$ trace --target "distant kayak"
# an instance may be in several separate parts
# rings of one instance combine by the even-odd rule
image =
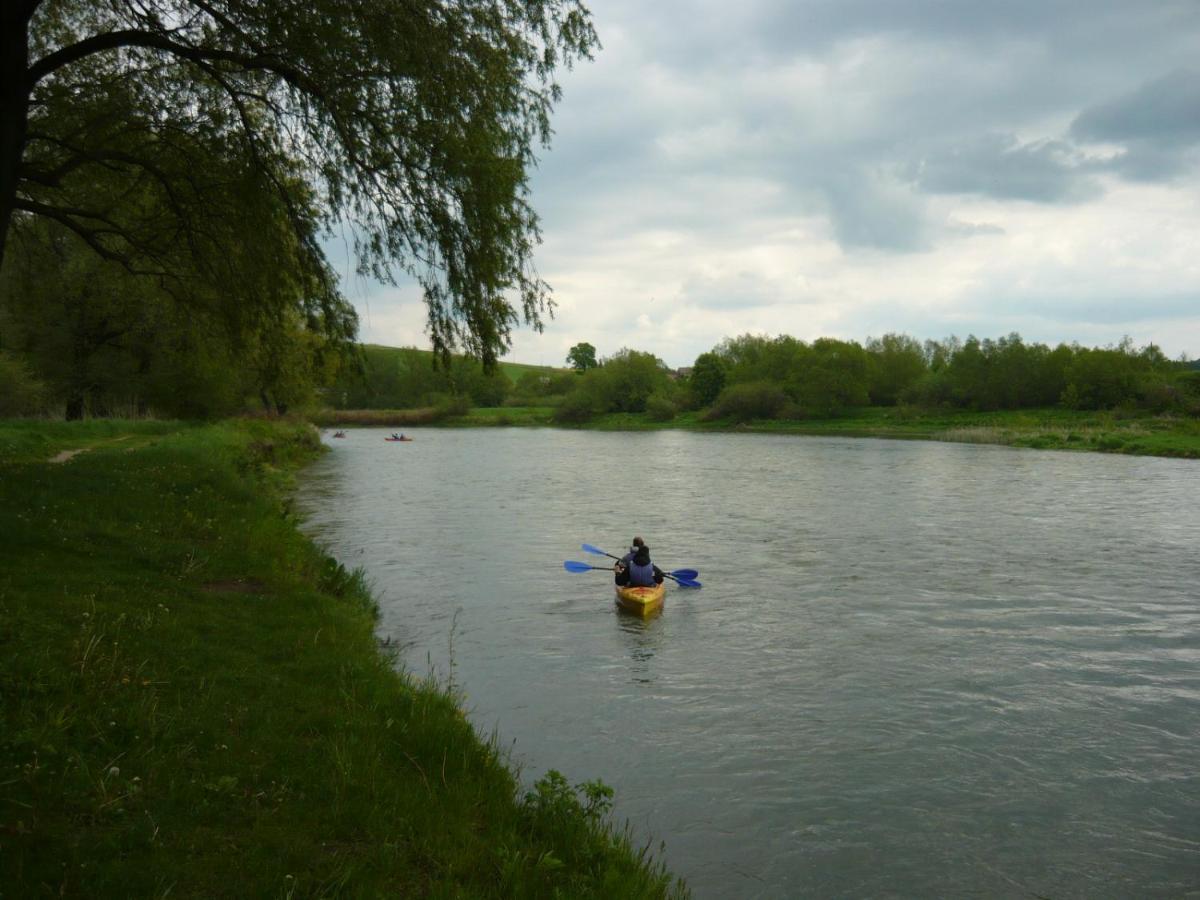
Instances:
[[[639,586],[629,587],[615,586],[616,602],[621,608],[641,616],[646,616],[662,608],[666,587],[665,582],[652,587],[643,587]]]
[[[340,439],[346,437],[346,434],[343,432],[338,432],[334,434],[331,437]]]
[[[402,437],[398,438],[388,437],[384,441],[391,442],[411,442],[415,439],[408,437]]]

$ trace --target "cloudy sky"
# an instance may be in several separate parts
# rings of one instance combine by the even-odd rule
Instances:
[[[748,332],[859,340],[893,331],[925,338],[1019,333],[1027,340],[1105,345],[1130,335],[1138,345],[1155,341],[1170,355],[1200,356],[1200,0],[599,0],[591,8],[604,49],[561,79],[566,94],[554,117],[555,139],[531,181],[545,239],[535,258],[559,305],[543,336],[526,329],[515,334],[511,361],[559,366],[573,343],[589,340],[604,357],[624,347],[652,351],[673,367],[686,365],[726,337]],[[362,316],[362,337],[369,342],[427,347],[423,306],[415,288],[388,289],[350,279],[345,288]]]

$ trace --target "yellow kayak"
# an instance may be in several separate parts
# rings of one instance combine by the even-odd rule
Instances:
[[[616,586],[616,603],[626,610],[641,616],[646,616],[662,608],[666,587],[665,582],[652,587],[628,587]]]

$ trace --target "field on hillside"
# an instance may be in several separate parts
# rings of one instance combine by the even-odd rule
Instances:
[[[542,371],[548,373],[566,372],[571,370],[567,367],[563,367],[536,365],[501,360],[498,364],[498,368],[515,384],[525,373],[532,371]],[[402,348],[371,344],[364,344],[363,348],[374,354],[393,355],[398,358],[402,352],[413,352],[429,358],[432,366],[433,351],[410,348]]]

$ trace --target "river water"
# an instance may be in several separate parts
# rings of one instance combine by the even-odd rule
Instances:
[[[496,732],[528,781],[555,767],[574,783],[599,778],[616,789],[616,813],[642,840],[665,841],[665,861],[701,897],[1200,897],[1200,463],[938,443],[675,432],[605,433],[525,429],[420,429],[411,444],[385,443],[381,429],[350,432],[307,472],[297,498],[310,532],[345,564],[366,569],[381,603],[380,634],[400,644],[406,669],[454,682],[481,732]],[[644,622],[617,610],[608,572],[566,573],[564,559],[604,563],[579,551],[583,541],[620,554],[635,533],[644,536],[660,566],[699,568],[702,591],[669,590],[662,615]]]

